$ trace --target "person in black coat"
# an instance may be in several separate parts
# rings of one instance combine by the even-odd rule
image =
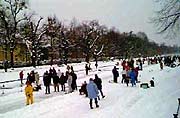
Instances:
[[[88,65],[88,64],[85,65],[86,75],[88,75],[88,72],[90,69]]]
[[[65,87],[66,77],[64,74],[65,73],[62,73],[60,79],[59,77],[59,82],[61,85],[61,91],[65,91]]]
[[[54,90],[55,93],[57,89],[57,92],[59,92],[59,78],[56,73],[55,75],[54,73],[53,78]]]
[[[45,86],[46,87],[45,92],[45,94],[50,94],[50,90],[51,78],[49,75],[48,71],[46,71],[43,76],[44,87]]]
[[[117,83],[117,79],[119,76],[119,71],[118,73],[117,69],[115,65],[112,71],[113,75],[113,80],[116,84]]]
[[[72,82],[71,86],[73,91],[76,90],[77,90],[77,86],[76,79],[77,81],[77,76],[74,72],[74,71],[71,72],[72,78]]]
[[[84,82],[79,90],[80,95],[86,94],[85,95],[85,97],[88,97],[87,89],[86,88],[87,84],[85,80]]]
[[[94,82],[97,86],[97,87],[101,94],[102,98],[106,97],[103,95],[102,88],[102,82],[101,77],[100,79],[96,73],[95,76]]]

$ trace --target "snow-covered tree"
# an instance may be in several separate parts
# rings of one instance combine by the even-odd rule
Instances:
[[[0,14],[1,24],[4,30],[4,33],[3,33],[5,36],[4,41],[7,49],[8,46],[10,46],[11,61],[11,65],[12,69],[14,65],[14,51],[16,44],[17,40],[19,37],[19,24],[24,20],[26,20],[26,16],[22,14],[24,14],[24,10],[27,9],[27,3],[29,3],[25,0],[1,0],[0,5]],[[7,56],[5,56],[6,58],[7,60]]]
[[[32,66],[35,67],[39,63],[40,57],[41,54],[40,49],[42,45],[40,44],[42,39],[42,36],[47,32],[41,27],[43,26],[40,26],[43,19],[41,16],[38,21],[37,20],[37,24],[32,18],[33,15],[30,15],[32,16],[28,18],[28,20],[21,25],[21,36],[22,36],[24,41],[26,44],[26,45],[31,57]]]
[[[156,15],[153,19],[152,22],[156,24],[154,25],[159,29],[157,30],[161,33],[166,33],[171,36],[176,34],[177,35],[179,35],[180,27],[180,1],[178,0],[156,0],[157,5],[158,4],[156,8],[159,8],[156,13]]]
[[[81,25],[81,29],[80,34],[81,36],[79,40],[80,41],[79,43],[85,56],[85,61],[88,62],[89,62],[90,55],[94,53],[94,50],[93,50],[95,46],[97,41],[99,40],[102,35],[103,35],[104,31],[100,26],[98,22],[99,21],[94,20],[93,21],[87,22],[82,23]]]

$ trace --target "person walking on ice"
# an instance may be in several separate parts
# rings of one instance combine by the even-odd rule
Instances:
[[[31,84],[32,83],[28,81],[27,80],[25,89],[26,101],[26,105],[33,104],[34,100],[33,99],[33,88]]]
[[[88,98],[90,99],[90,103],[88,104],[90,104],[90,108],[93,109],[92,103],[93,99],[95,100],[96,108],[98,108],[99,107],[97,98],[99,93],[98,90],[97,86],[94,82],[92,78],[90,78],[89,82],[86,87],[88,94]]]

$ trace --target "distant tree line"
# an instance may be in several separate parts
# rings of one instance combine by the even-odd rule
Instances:
[[[128,32],[121,32],[114,28],[109,28],[104,25],[101,25],[97,20],[78,22],[75,18],[67,25],[60,21],[58,19],[56,16],[49,16],[48,18],[44,18],[34,19],[34,13],[26,13],[28,6],[28,2],[25,0],[1,0],[0,3],[0,52],[3,57],[2,61],[6,60],[10,61],[11,68],[14,66],[14,58],[16,58],[15,61],[23,62],[25,57],[26,63],[28,60],[30,64],[35,67],[35,66],[40,64],[42,60],[49,60],[52,65],[55,60],[66,64],[72,59],[77,59],[84,58],[87,63],[92,59],[96,58],[100,59],[108,57],[129,58],[144,56],[151,56],[164,54],[169,53],[173,53],[177,51],[179,47],[175,46],[167,46],[164,44],[159,45],[156,43],[149,40],[147,36],[144,32],[140,32],[135,35],[132,31]]]

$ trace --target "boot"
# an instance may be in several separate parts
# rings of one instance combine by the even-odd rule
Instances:
[[[92,104],[92,99],[90,99],[90,108],[93,109]]]
[[[99,106],[98,103],[97,98],[95,100],[96,108],[100,107]]]
[[[96,108],[100,107],[98,106],[100,105],[96,104]]]

